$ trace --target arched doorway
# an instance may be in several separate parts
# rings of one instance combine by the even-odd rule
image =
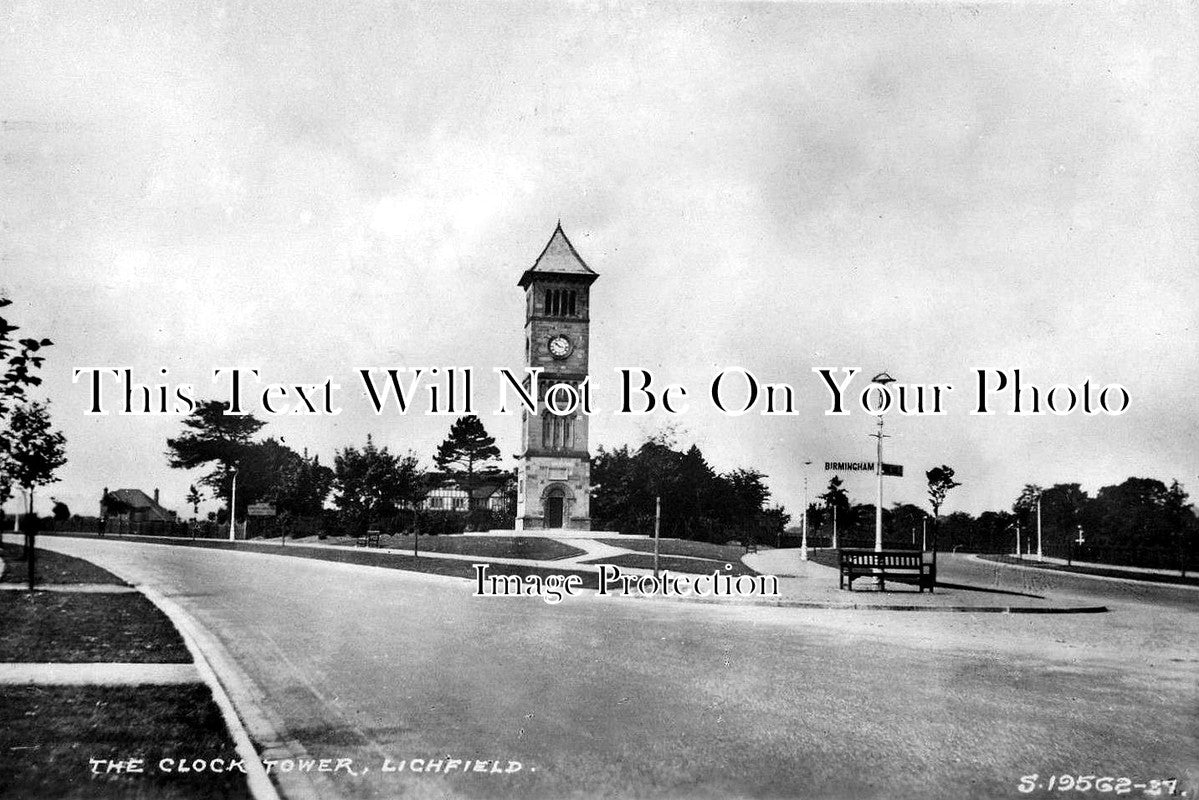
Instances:
[[[545,497],[543,506],[544,510],[544,527],[548,529],[562,528],[564,519],[565,493],[561,487],[555,486],[548,491]]]

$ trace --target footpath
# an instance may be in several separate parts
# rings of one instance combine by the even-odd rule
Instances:
[[[11,535],[0,546],[0,674],[0,784],[6,796],[84,798],[205,798],[214,796],[274,800],[278,797],[233,709],[202,654],[143,593],[89,562],[45,550],[37,550],[34,591],[29,591],[22,549]],[[180,750],[242,765],[219,774],[195,769]]]
[[[887,582],[885,592],[874,589],[866,578],[856,578],[853,591],[839,589],[839,572],[832,564],[835,552],[810,551],[808,560],[802,560],[800,548],[766,550],[746,555],[743,562],[757,571],[778,576],[780,584],[780,605],[806,608],[949,612],[1034,614],[1099,613],[1107,610],[1102,606],[1082,605],[1043,594],[1031,586],[1025,591],[955,582],[940,575],[934,592],[921,592],[914,586],[892,581]]]

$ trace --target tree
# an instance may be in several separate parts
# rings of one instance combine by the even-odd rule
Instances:
[[[52,497],[53,502],[52,511],[52,515],[55,520],[60,522],[64,522],[70,519],[71,513],[68,506],[64,502],[55,500]]]
[[[723,476],[730,488],[735,511],[740,515],[744,517],[755,515],[761,512],[766,501],[771,493],[764,483],[765,475],[757,470],[749,469],[737,469]]]
[[[393,511],[396,505],[405,501],[413,502],[422,490],[422,477],[415,454],[400,456],[389,452],[387,447],[377,448],[372,439],[369,435],[363,448],[348,447],[336,453],[334,461],[334,473],[335,503],[348,526],[359,532],[364,531],[377,515]]]
[[[1084,512],[1090,503],[1089,495],[1076,482],[1067,484],[1056,484],[1044,490],[1041,501],[1042,515],[1042,522],[1047,541],[1054,541],[1060,544],[1073,539],[1077,530],[1083,519]]]
[[[764,523],[773,526],[786,515],[782,508],[772,511],[765,507],[770,495],[761,472],[751,469],[738,469],[722,474],[715,473],[696,445],[679,451],[673,430],[668,429],[651,437],[634,451],[628,445],[610,450],[600,447],[592,461],[592,518],[601,526],[630,533],[651,530],[656,497],[661,499],[662,535],[721,543],[734,538],[743,538],[748,531],[758,531]]]
[[[37,339],[29,338],[14,340],[11,335],[20,328],[9,323],[4,317],[0,317],[0,363],[4,372],[0,378],[0,423],[10,415],[14,408],[25,400],[27,388],[40,385],[42,379],[33,372],[41,366],[45,357],[38,354],[41,349],[53,345],[49,339]],[[0,295],[0,308],[11,305],[12,301]]]
[[[914,544],[921,543],[924,531],[923,527],[928,514],[921,507],[908,503],[894,503],[889,512],[889,521],[888,528],[893,531],[893,536],[901,542]]]
[[[200,402],[192,413],[182,420],[186,429],[181,436],[167,440],[169,465],[173,468],[192,469],[215,464],[215,468],[201,479],[200,483],[211,488],[218,497],[229,497],[234,472],[240,461],[245,457],[252,437],[266,424],[250,415],[225,415],[229,404],[221,401],[211,400]],[[247,478],[239,473],[239,501]]]
[[[205,499],[202,493],[199,492],[196,486],[193,484],[189,486],[189,492],[185,497],[185,501],[193,506],[193,514],[198,516],[198,505]]]
[[[843,481],[838,475],[834,475],[829,481],[826,491],[817,498],[823,502],[824,506],[829,512],[827,516],[840,527],[850,523],[848,516],[851,505],[847,492],[843,487]]]
[[[1012,507],[1013,513],[1022,518],[1034,513],[1037,507],[1039,501],[1044,492],[1044,488],[1035,484],[1026,484]]]
[[[939,522],[939,511],[944,503],[948,492],[961,484],[954,479],[954,470],[945,464],[925,472],[928,485],[928,493],[930,504],[933,510],[934,522],[933,549],[936,549],[937,540],[936,527]]]
[[[1174,544],[1178,554],[1179,567],[1184,576],[1194,558],[1196,547],[1199,543],[1199,518],[1187,502],[1188,495],[1176,478],[1168,490],[1165,507],[1165,511]]]
[[[280,480],[273,499],[281,512],[305,516],[315,516],[320,514],[334,482],[334,473],[332,469],[321,464],[318,455],[310,458],[306,450],[298,459],[293,461]]]
[[[64,434],[51,430],[48,403],[43,401],[21,404],[11,411],[9,422],[9,433],[4,445],[7,472],[13,482],[27,492],[27,512],[32,514],[34,509],[34,491],[37,487],[50,484],[59,480],[54,473],[66,463]]]
[[[475,474],[478,467],[500,459],[500,452],[495,443],[495,439],[487,433],[480,419],[474,415],[466,415],[458,419],[452,424],[448,436],[439,446],[434,459],[439,469],[452,473],[468,495],[468,508],[473,508],[476,501],[474,496]]]
[[[42,379],[34,373],[43,364],[44,356],[38,354],[42,348],[52,345],[51,340],[27,338],[15,340],[12,334],[20,328],[9,323],[4,317],[0,317],[0,505],[11,497],[13,484],[17,482],[14,475],[16,467],[7,454],[9,440],[16,434],[8,430],[8,423],[16,407],[25,402],[27,389],[39,385]],[[0,308],[11,305],[11,299],[0,296]]]
[[[928,496],[935,518],[939,518],[939,512],[946,498],[948,491],[962,484],[954,480],[955,470],[943,464],[926,472],[926,477],[928,484]]]

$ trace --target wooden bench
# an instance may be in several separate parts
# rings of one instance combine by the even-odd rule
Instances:
[[[926,588],[933,593],[936,580],[936,551],[929,551],[854,549],[844,548],[837,551],[840,574],[839,588],[851,591],[853,579],[860,577],[873,577],[878,579],[879,590],[884,590],[886,578],[915,578],[921,593]]]

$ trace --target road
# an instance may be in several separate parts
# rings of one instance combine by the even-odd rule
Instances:
[[[407,797],[1016,797],[1020,776],[1063,774],[1182,779],[1178,789],[1199,787],[1199,592],[1035,575],[946,557],[942,575],[1011,590],[1045,589],[1044,581],[1064,581],[1059,590],[1108,601],[1112,614],[1066,616],[835,611],[704,605],[581,597],[550,606],[537,599],[472,598],[469,582],[286,557],[102,540],[43,537],[43,546],[89,559],[173,599],[214,637],[268,720],[291,746],[319,758],[352,758],[358,775],[325,776],[314,788],[319,796]],[[515,774],[382,772],[387,759],[497,760],[522,764]]]

